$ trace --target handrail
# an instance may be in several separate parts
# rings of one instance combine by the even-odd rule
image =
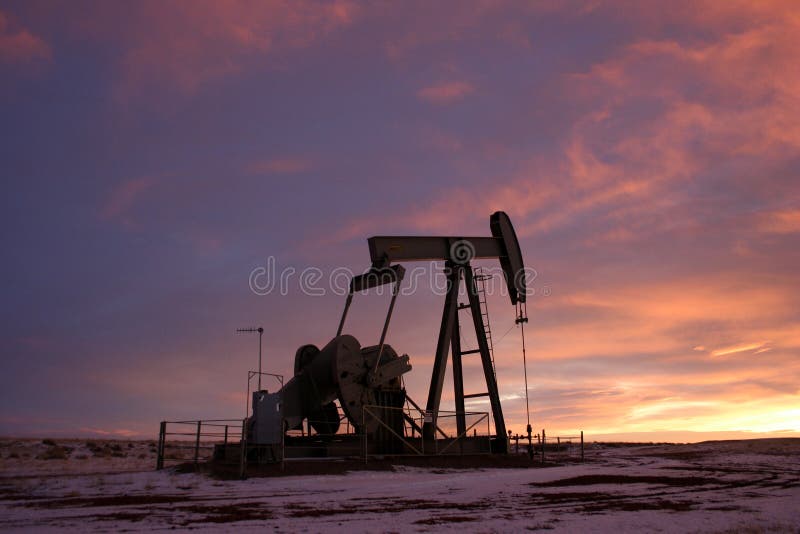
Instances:
[[[381,420],[379,416],[377,416],[368,409],[374,407],[384,409],[387,407],[377,406],[372,406],[364,405],[362,408],[362,418],[365,422],[366,427],[366,421],[365,417],[367,412],[374,417],[377,422],[388,430],[410,448],[419,455],[425,454],[417,449],[412,445],[403,437],[397,434],[394,430]],[[366,438],[365,441],[365,462],[368,454],[366,447]]]
[[[488,413],[484,413],[480,418],[468,427],[459,435],[452,441],[443,449],[436,454],[442,454],[451,446],[457,442],[464,437],[465,437],[469,430],[470,430],[476,426],[481,422],[485,420],[488,421]]]
[[[209,420],[196,420],[162,421],[160,425],[157,452],[156,470],[163,469],[165,461],[181,460],[198,464],[200,460],[200,451],[215,447],[217,443],[225,444],[229,443],[230,439],[244,439],[246,419],[211,419]],[[180,429],[176,431],[169,431],[168,425],[189,425],[194,426],[195,430],[191,432]],[[166,450],[193,450],[193,456],[179,456],[168,454]],[[167,443],[170,436],[174,438],[173,442]]]

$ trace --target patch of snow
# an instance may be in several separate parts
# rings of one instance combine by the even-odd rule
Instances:
[[[127,530],[138,531],[175,528],[288,532],[350,531],[355,532],[457,531],[508,532],[543,529],[556,531],[675,532],[719,531],[729,529],[772,529],[796,531],[800,523],[800,440],[785,440],[781,443],[719,442],[689,445],[595,448],[584,464],[518,469],[430,469],[399,466],[392,471],[355,471],[340,475],[316,475],[220,480],[197,474],[178,474],[173,470],[153,471],[155,457],[139,458],[151,448],[151,441],[121,445],[130,455],[105,457],[104,451],[80,461],[75,456],[98,446],[75,443],[68,459],[47,459],[47,443],[18,441],[0,447],[0,530],[46,531]],[[9,450],[16,450],[18,458],[9,458]]]

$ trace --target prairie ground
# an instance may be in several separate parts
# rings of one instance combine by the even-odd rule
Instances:
[[[169,529],[254,530],[281,532],[436,532],[444,530],[467,530],[471,532],[513,532],[533,530],[643,532],[800,532],[800,439],[778,439],[710,442],[682,445],[588,445],[585,463],[565,462],[527,468],[448,469],[397,466],[390,470],[370,471],[355,470],[341,474],[292,476],[289,464],[286,476],[237,480],[218,480],[203,474],[179,472],[176,468],[155,472],[155,442],[147,441],[69,440],[0,440],[0,531],[143,531]]]

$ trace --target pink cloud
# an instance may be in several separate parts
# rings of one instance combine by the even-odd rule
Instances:
[[[746,343],[723,347],[710,352],[712,356],[725,356],[745,352],[753,352],[756,354],[770,350],[767,346],[768,342],[766,341],[759,341],[761,342]]]
[[[599,355],[593,371],[601,372],[611,360],[633,355],[665,366],[657,371],[635,368],[635,378],[617,369],[611,379],[571,375],[569,387],[581,378],[591,389],[584,398],[571,398],[568,408],[590,425],[676,424],[712,394],[732,406],[719,412],[736,415],[739,401],[764,395],[765,385],[738,385],[745,380],[797,382],[800,332],[796,323],[797,281],[770,274],[770,261],[792,266],[793,256],[762,255],[757,243],[742,247],[758,264],[704,250],[696,257],[673,257],[688,251],[680,238],[686,235],[714,247],[719,229],[706,219],[725,218],[726,230],[739,232],[729,212],[728,184],[740,194],[765,194],[762,213],[745,217],[743,240],[752,229],[775,235],[758,237],[775,242],[800,231],[800,217],[770,172],[784,170],[800,146],[797,106],[800,90],[797,18],[738,2],[702,4],[678,17],[649,5],[658,16],[631,8],[647,25],[681,24],[680,28],[704,27],[692,41],[668,40],[655,30],[626,46],[610,50],[583,74],[564,77],[562,107],[572,126],[541,155],[530,144],[519,150],[500,135],[484,143],[495,143],[501,151],[493,159],[508,164],[478,180],[464,180],[461,186],[398,206],[373,208],[372,216],[347,220],[339,233],[323,231],[324,240],[362,238],[391,223],[423,233],[486,232],[486,216],[498,208],[510,212],[521,237],[536,237],[523,245],[526,259],[538,268],[541,260],[562,269],[552,297],[538,300],[530,309],[537,342],[537,372]],[[295,16],[270,3],[278,20],[266,22],[257,12],[250,21],[232,4],[202,5],[197,14],[164,3],[166,23],[153,18],[154,44],[144,42],[141,29],[131,30],[121,71],[121,94],[133,94],[150,85],[190,92],[213,80],[265,64],[287,50],[309,47],[350,24],[358,12],[338,3],[321,18],[303,11],[299,2]],[[121,184],[109,196],[101,211],[104,218],[126,220],[155,184],[144,177]],[[419,141],[437,149],[459,169],[478,167],[470,131],[456,137],[432,130]],[[470,16],[470,24],[417,29],[404,53],[407,60],[416,43],[441,42],[471,31],[481,17]],[[308,170],[309,161],[287,157],[254,162],[249,170],[255,174],[286,174]],[[586,249],[616,246],[642,261],[642,265],[584,261]],[[444,83],[421,89],[418,98],[434,103],[449,103],[472,94]],[[693,267],[697,277],[647,273],[653,255],[676,269]],[[671,361],[708,365],[713,351],[730,351],[707,370],[669,371]],[[726,392],[673,395],[684,386],[727,387]],[[772,365],[746,366],[750,355],[769,349]],[[517,365],[518,353],[498,347],[498,365]],[[598,401],[605,392],[619,392],[621,401],[609,407]],[[575,422],[564,415],[542,417],[543,425]],[[220,240],[199,236],[198,247],[217,250]],[[776,408],[798,405],[796,397],[771,399]],[[572,242],[568,232],[554,232],[580,224],[579,237]],[[541,102],[513,102],[522,111]],[[663,239],[650,239],[655,234],[682,228]],[[544,372],[536,377],[537,386],[551,380]],[[502,383],[505,392],[514,386],[513,376]],[[653,277],[644,281],[625,279],[645,274]],[[219,12],[218,28],[207,11]],[[724,177],[706,184],[702,182],[717,173]],[[186,16],[188,32],[174,13]],[[750,412],[763,415],[763,407],[753,406]],[[752,343],[769,338],[769,347]],[[749,174],[737,184],[735,173]],[[547,403],[545,394],[533,401]],[[753,165],[738,165],[740,157]],[[547,250],[532,246],[547,242]]]
[[[117,97],[123,100],[136,95],[148,87],[176,89],[183,93],[192,93],[204,84],[216,79],[237,74],[251,68],[264,68],[264,59],[291,50],[306,48],[355,21],[358,10],[354,4],[345,0],[323,3],[309,1],[285,2],[274,0],[255,3],[200,1],[189,3],[144,2],[138,5],[143,23],[135,25],[127,35],[128,45],[122,63],[116,90]],[[110,17],[117,18],[123,14],[113,13]],[[112,21],[116,26],[121,21]]]
[[[39,59],[44,59],[46,60],[51,58],[51,50],[48,44],[39,37],[33,34],[26,29],[22,28],[12,31],[9,27],[9,22],[7,16],[0,12],[0,62],[13,63],[23,63]]]
[[[470,83],[463,81],[451,81],[436,84],[420,89],[417,93],[418,98],[436,104],[445,104],[457,101],[474,92],[474,88]]]
[[[391,35],[387,36],[384,48],[388,57],[394,61],[403,61],[420,54],[421,49],[431,49],[442,48],[466,39],[484,35],[495,45],[498,41],[514,49],[526,49],[531,47],[531,42],[524,18],[528,16],[539,16],[543,13],[557,11],[560,6],[556,3],[511,2],[503,0],[492,0],[483,2],[460,3],[455,10],[452,4],[423,2],[414,7],[424,9],[425,17],[415,16],[404,20],[402,15],[395,16],[396,26]],[[411,12],[407,5],[400,8],[404,14]],[[380,11],[386,11],[385,6],[381,6]]]
[[[44,336],[30,335],[32,336],[27,336],[18,338],[19,344],[27,348],[37,350],[47,350],[52,348],[53,346],[52,340]]]
[[[763,216],[759,224],[759,230],[766,233],[786,234],[795,233],[800,233],[800,208],[793,210],[786,210],[773,212]]]
[[[113,190],[100,210],[100,216],[104,219],[124,219],[126,215],[140,196],[155,184],[154,178],[150,177],[141,177],[128,180],[120,184]]]
[[[670,108],[672,125],[678,134],[693,130],[704,131],[707,144],[716,150],[725,150],[731,155],[777,155],[800,148],[800,127],[793,118],[796,114],[793,110],[800,95],[800,74],[794,67],[800,60],[800,22],[797,17],[783,16],[780,9],[753,8],[759,17],[746,27],[722,33],[716,40],[696,43],[683,43],[672,40],[641,40],[626,47],[621,54],[596,64],[586,73],[575,76],[581,87],[575,94],[590,95],[618,107],[635,98],[664,101]],[[705,102],[691,101],[686,89],[687,78],[705,89]]]
[[[696,364],[712,357],[765,348],[795,350],[798,346],[797,328],[792,321],[796,290],[779,281],[750,288],[742,288],[738,271],[731,269],[725,272],[717,272],[714,277],[696,276],[675,277],[634,283],[627,279],[603,276],[601,281],[602,287],[589,283],[536,301],[536,316],[543,318],[554,316],[564,318],[541,329],[537,333],[541,351],[547,361],[581,358],[589,354],[608,354],[620,357],[641,352],[670,354]],[[717,379],[723,382],[748,379],[739,367],[709,368],[705,371],[697,370],[695,375],[685,380],[713,381],[706,373],[719,373]],[[642,381],[661,381],[675,379],[667,374],[663,376],[641,377]],[[709,323],[717,325],[714,329],[689,329],[687,325]],[[757,361],[741,360],[746,367],[761,366]],[[766,368],[765,373],[770,376],[776,371]]]
[[[205,234],[198,231],[190,231],[184,236],[198,254],[209,256],[217,253],[224,247],[224,241],[220,238],[210,234]]]
[[[517,170],[471,187],[456,189],[411,210],[405,208],[392,219],[423,231],[446,231],[462,213],[490,213],[494,208],[512,212],[520,237],[552,231],[600,208],[627,227],[589,229],[587,244],[632,241],[646,238],[648,234],[682,227],[688,230],[698,227],[697,213],[686,208],[692,199],[678,183],[688,184],[718,166],[720,162],[740,155],[757,157],[761,164],[786,162],[800,146],[799,126],[787,122],[800,93],[800,81],[795,70],[800,31],[789,31],[796,22],[769,23],[749,31],[722,35],[718,42],[690,46],[672,42],[641,41],[622,49],[619,55],[600,62],[583,75],[565,77],[568,92],[577,104],[588,106],[587,112],[573,124],[572,136],[562,142],[561,157],[534,157],[520,163]],[[659,110],[652,120],[627,120],[625,129],[609,130],[608,124],[625,117],[628,102],[649,101],[654,111]],[[780,212],[763,220],[761,230],[783,233],[794,232],[799,223],[793,212]],[[696,102],[683,94],[687,78],[710,88],[714,98]],[[429,88],[428,98],[457,98],[460,91],[445,84]],[[468,147],[459,141],[457,158],[470,158]],[[365,217],[350,226],[360,228],[373,226]],[[773,50],[772,41],[785,41],[778,50]],[[742,70],[750,72],[746,77],[729,74]],[[671,71],[669,78],[652,72]]]
[[[247,172],[251,174],[295,174],[305,172],[309,170],[313,167],[311,160],[306,158],[294,157],[286,157],[282,158],[275,158],[257,161],[250,163],[247,167]]]
[[[435,127],[429,126],[421,127],[420,134],[420,144],[424,147],[433,149],[442,152],[456,153],[462,150],[463,144],[458,137]]]
[[[537,248],[526,248],[559,229],[580,225],[579,239],[573,244],[580,254],[602,246],[607,254],[615,246],[646,264],[648,250],[669,259],[673,249],[692,255],[690,243],[705,242],[697,257],[682,258],[675,269],[693,268],[693,275],[681,275],[655,265],[651,274],[642,266],[629,267],[600,259],[598,265],[569,265],[576,258],[548,259],[566,285],[555,289],[551,297],[538,299],[528,310],[546,324],[536,330],[540,368],[554,375],[553,384],[575,379],[557,375],[556,367],[591,366],[583,361],[593,356],[613,367],[613,361],[646,354],[659,368],[635,367],[635,377],[616,367],[599,385],[628,381],[613,408],[603,408],[594,394],[568,401],[570,416],[538,414],[544,426],[582,424],[633,431],[659,425],[669,428],[704,427],[705,423],[761,429],[760,423],[740,418],[749,413],[780,425],[786,408],[796,406],[797,351],[800,334],[795,319],[797,280],[771,273],[796,260],[786,251],[775,251],[773,258],[763,256],[754,241],[753,264],[713,251],[717,241],[746,239],[753,230],[777,235],[800,232],[800,217],[790,203],[797,201],[796,183],[790,185],[780,174],[796,161],[800,140],[796,117],[800,91],[799,63],[800,19],[782,16],[778,10],[716,17],[701,9],[709,31],[701,41],[639,40],[615,50],[581,75],[564,76],[565,101],[581,113],[550,155],[521,157],[515,167],[391,212],[353,218],[340,237],[366,236],[389,220],[403,228],[427,234],[471,231],[485,233],[485,218],[494,208],[510,211],[527,259],[538,268]],[[451,154],[454,166],[465,168],[477,161],[466,136]],[[518,347],[496,346],[498,367],[517,365]],[[754,217],[739,197],[749,195],[768,206]],[[506,375],[503,392],[522,388]],[[548,376],[538,375],[536,387],[547,388]],[[765,366],[760,356],[767,352],[773,365]],[[547,403],[546,396],[534,394],[534,402]],[[776,394],[777,387],[796,393]]]

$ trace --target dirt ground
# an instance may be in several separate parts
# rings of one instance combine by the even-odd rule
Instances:
[[[513,532],[533,530],[573,531],[750,532],[800,532],[800,438],[709,442],[684,445],[646,445],[590,444],[583,464],[575,456],[541,466],[514,459],[504,466],[494,460],[483,466],[467,462],[462,465],[379,465],[379,470],[362,470],[355,461],[337,473],[289,472],[280,477],[252,477],[246,480],[224,480],[201,473],[182,473],[174,468],[155,472],[155,443],[145,442],[75,440],[0,440],[0,529],[4,531],[104,531],[169,529],[252,530],[283,532],[432,532],[467,529],[471,532]]]

